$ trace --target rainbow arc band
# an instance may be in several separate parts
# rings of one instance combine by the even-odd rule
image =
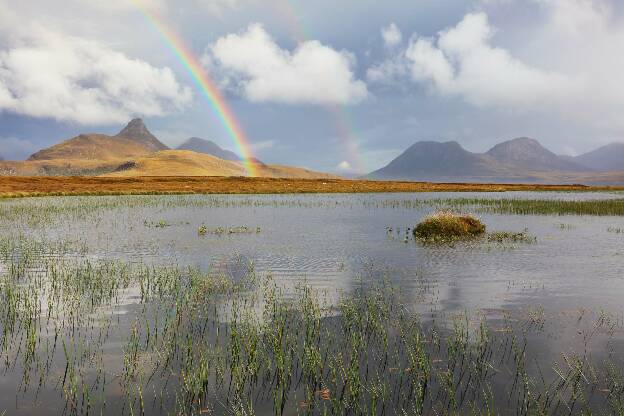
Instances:
[[[204,69],[199,61],[187,46],[181,37],[158,15],[140,4],[139,0],[131,0],[131,2],[155,31],[163,38],[166,44],[199,88],[203,96],[215,112],[227,133],[234,143],[239,153],[242,157],[244,166],[249,176],[258,176],[257,167],[249,142],[242,127],[231,110],[217,86]]]

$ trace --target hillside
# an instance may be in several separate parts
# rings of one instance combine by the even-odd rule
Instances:
[[[150,153],[168,148],[152,135],[140,119],[134,119],[114,137],[102,134],[83,134],[37,152],[29,157],[29,161],[46,160],[91,160],[108,161],[112,159],[122,159],[146,155]]]
[[[498,174],[501,168],[496,161],[485,155],[468,152],[455,141],[445,142],[422,141],[416,143],[410,147],[386,166],[370,174],[370,178],[391,179],[413,179],[426,180],[441,177],[445,178],[456,177],[494,175]]]
[[[522,137],[503,142],[494,146],[488,151],[484,153],[497,161],[511,168],[526,171],[583,171],[588,169],[572,161],[566,160],[545,148],[536,140],[530,138]]]
[[[134,119],[115,136],[100,134],[83,134],[37,152],[24,162],[0,162],[0,175],[9,176],[96,176],[103,175],[123,177],[148,176],[245,176],[249,174],[243,163],[236,154],[221,148],[214,143],[204,139],[192,138],[180,147],[187,147],[193,150],[170,150],[151,133],[140,119]],[[275,178],[337,178],[337,176],[294,167],[275,165],[266,165],[256,159],[252,159],[255,166],[255,174],[262,177]]]
[[[558,156],[542,146],[538,141],[528,138],[518,138],[498,144],[483,154],[470,152],[454,141],[444,143],[428,141],[417,142],[384,167],[366,176],[370,179],[436,181],[461,182],[482,182],[541,183],[561,180],[566,183],[574,177],[586,179],[591,177],[591,169],[582,166],[577,163]]]
[[[611,143],[590,152],[577,156],[573,158],[574,162],[582,165],[594,170],[601,171],[624,171],[624,143]]]
[[[184,150],[167,150],[141,157],[120,166],[116,171],[104,175],[107,176],[122,176],[126,177],[143,176],[247,176],[247,171],[242,162],[224,160],[210,155]],[[259,177],[302,178],[337,178],[337,176],[294,167],[256,164],[256,170]]]
[[[200,153],[208,154],[224,160],[235,161],[239,161],[241,160],[239,156],[233,152],[222,148],[212,141],[196,137],[192,137],[177,147],[177,150],[188,150]]]
[[[149,148],[128,138],[110,136],[99,134],[83,134],[60,143],[49,148],[41,150],[30,156],[28,160],[32,161],[49,160],[72,160],[76,159],[89,160],[99,160],[103,161],[114,159],[125,158],[150,154],[152,152]]]

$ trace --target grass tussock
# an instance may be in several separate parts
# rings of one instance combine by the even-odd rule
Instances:
[[[470,215],[460,215],[445,211],[441,211],[433,214],[425,219],[414,228],[414,237],[425,240],[450,240],[471,238],[485,234],[486,226],[477,218]]]

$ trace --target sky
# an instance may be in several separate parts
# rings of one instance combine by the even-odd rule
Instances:
[[[150,130],[166,144],[173,147],[192,136],[210,139],[227,149],[238,150],[234,139],[185,66],[147,15],[156,16],[166,30],[175,34],[217,88],[255,156],[264,161],[346,174],[363,173],[379,169],[417,140],[458,141],[469,151],[482,152],[499,142],[517,137],[530,136],[558,154],[577,155],[613,141],[624,141],[624,52],[624,7],[620,0],[365,0],[28,0],[22,1],[0,0],[0,155],[7,159],[23,159],[37,150],[85,132],[116,133],[133,117],[142,117]]]

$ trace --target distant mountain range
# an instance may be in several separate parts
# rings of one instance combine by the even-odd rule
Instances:
[[[609,145],[578,157],[567,157],[559,156],[545,148],[536,140],[525,137],[499,143],[484,153],[473,153],[466,150],[456,141],[445,142],[423,141],[414,144],[384,167],[367,175],[368,178],[381,179],[396,179],[434,181],[476,181],[499,182],[547,182],[555,180],[571,180],[581,174],[590,175],[595,171],[624,170],[624,145],[616,144]]]
[[[572,158],[573,161],[584,166],[597,171],[624,171],[624,143],[611,143],[590,152]]]
[[[522,137],[497,144],[485,153],[468,152],[457,142],[420,141],[411,146],[386,166],[365,176],[371,179],[389,179],[443,182],[535,182],[604,184],[624,183],[624,143],[613,143],[577,157],[559,156],[542,146],[537,140]],[[244,176],[249,172],[238,154],[222,148],[212,141],[195,137],[188,139],[175,150],[170,149],[149,131],[141,119],[133,119],[115,136],[94,133],[82,134],[35,153],[25,162],[0,161],[0,175],[104,175],[127,176],[145,175],[198,176]],[[267,165],[256,159],[251,159],[256,175],[271,177],[327,178],[336,176],[288,166]]]
[[[223,149],[211,141],[192,137],[176,150],[171,150],[151,133],[141,119],[134,119],[115,136],[100,134],[82,134],[35,153],[26,161],[0,162],[0,175],[68,175],[141,176],[247,176],[249,168],[248,164],[243,164],[240,157],[234,153]],[[334,178],[337,176],[295,167],[275,165],[266,165],[256,159],[251,160],[255,175],[265,177],[306,178]]]

